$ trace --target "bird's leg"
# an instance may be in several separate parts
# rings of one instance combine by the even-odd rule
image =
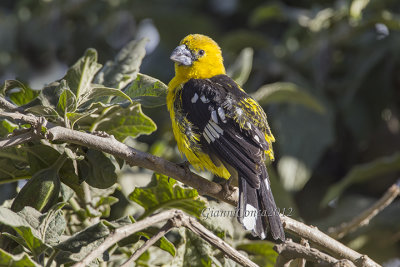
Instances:
[[[234,191],[234,186],[231,185],[232,180],[233,182],[232,175],[230,178],[221,182],[220,185],[222,186],[224,193],[225,197],[229,197]]]

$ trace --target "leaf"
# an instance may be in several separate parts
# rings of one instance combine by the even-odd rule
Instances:
[[[167,85],[156,79],[152,77],[139,73],[138,72],[136,79],[129,84],[124,90],[124,91],[133,101],[141,103],[144,107],[155,107],[163,105],[166,103],[166,97],[168,89]],[[113,99],[111,103],[121,103],[124,99],[118,97]]]
[[[262,105],[273,103],[287,103],[300,104],[318,113],[324,113],[325,109],[321,103],[315,98],[311,95],[296,85],[292,83],[286,82],[278,82],[276,83],[268,84],[261,87],[254,93],[252,95],[254,98],[256,100]]]
[[[185,250],[183,262],[183,266],[189,266],[196,267],[194,266],[203,267],[211,267],[213,262],[210,256],[213,255],[213,250],[210,244],[186,228],[185,246]]]
[[[12,227],[22,239],[14,238],[13,239],[30,250],[33,254],[37,256],[49,248],[42,240],[39,233],[25,218],[20,215],[25,214],[31,214],[31,218],[28,220],[34,220],[36,216],[37,211],[32,208],[26,208],[20,213],[16,213],[6,208],[0,207],[0,223]],[[6,235],[10,237],[10,235]]]
[[[101,67],[101,64],[97,64],[97,51],[91,48],[87,49],[83,57],[80,58],[69,70],[64,78],[67,82],[71,90],[76,96],[78,105],[82,102],[81,96],[90,93],[92,80]]]
[[[102,85],[92,84],[90,89],[86,94],[82,95],[80,101],[80,105],[82,106],[87,104],[87,102],[93,102],[95,98],[96,99],[105,96],[117,96],[129,101],[131,103],[133,102],[132,101],[129,96],[125,94],[125,93],[118,89],[100,86]]]
[[[157,129],[156,124],[147,116],[143,113],[140,104],[136,103],[131,105],[127,108],[123,108],[119,106],[112,109],[109,113],[105,114],[103,118],[99,121],[96,130],[100,131],[104,131],[108,133],[113,135],[118,140],[122,142],[129,136],[133,138],[137,137],[142,134],[150,134]]]
[[[181,186],[173,179],[161,174],[154,174],[150,183],[145,187],[138,187],[129,195],[129,199],[137,203],[145,208],[145,212],[141,217],[141,218],[145,217],[162,208],[176,208],[184,211],[199,218],[202,210],[206,207],[204,201],[199,198],[198,192],[194,189],[186,189]]]
[[[267,241],[253,241],[248,243],[240,244],[236,247],[237,250],[241,250],[247,252],[250,256],[251,254],[250,258],[261,267],[261,266],[268,267],[273,267],[275,264],[277,256],[278,258],[278,253],[273,250],[273,248],[275,244],[271,242]]]
[[[104,240],[111,232],[109,228],[103,220],[98,223],[87,228],[82,231],[75,234],[71,237],[57,245],[56,248],[60,250],[56,257],[56,262],[59,264],[63,264],[80,261],[89,253],[97,248],[102,244]],[[108,255],[106,251],[103,255],[103,258]]]
[[[17,153],[21,153],[19,151],[14,154],[12,153],[18,149],[12,148],[8,148],[10,149],[0,151],[1,158],[0,159],[0,184],[14,182],[22,179],[26,179],[30,177],[29,169],[26,163],[18,160],[13,160],[19,157]]]
[[[348,187],[353,184],[365,182],[373,178],[384,175],[388,173],[396,172],[400,170],[400,153],[392,154],[394,155],[378,158],[368,163],[357,165],[351,169],[347,175],[337,183],[331,186],[325,195],[321,203],[321,207],[326,207],[328,203],[341,195],[344,190]]]
[[[4,266],[23,267],[37,267],[41,266],[39,265],[29,258],[29,257],[25,252],[18,255],[12,255],[5,251],[0,248],[0,266]]]
[[[137,243],[141,238],[142,237],[146,237],[144,238],[149,239],[154,235],[156,235],[159,231],[160,229],[156,227],[149,227],[144,230],[139,232],[137,232],[130,236],[117,243],[121,247],[126,246]],[[161,237],[154,245],[167,252],[173,256],[175,256],[176,252],[175,246],[168,239],[164,237]]]
[[[65,206],[66,203],[58,203],[51,208],[48,212],[44,214],[39,217],[40,224],[39,225],[39,231],[44,234],[44,240],[46,244],[53,246],[58,245],[61,241],[61,237],[65,230],[67,225],[65,218],[61,209]]]
[[[227,71],[228,76],[232,77],[237,83],[241,86],[247,81],[251,71],[253,63],[253,56],[254,52],[252,48],[248,47],[242,50],[233,65],[231,65]]]
[[[124,88],[128,83],[135,79],[138,72],[139,72],[139,68],[145,55],[145,47],[148,40],[146,39],[142,39],[138,41],[134,40],[125,45],[117,55],[113,61],[108,61],[95,77],[94,82],[109,87],[120,89]]]
[[[59,99],[57,106],[58,113],[63,115],[66,113],[71,112],[75,112],[76,108],[77,108],[76,103],[76,97],[74,93],[70,90],[64,79],[60,83],[60,87],[62,88],[62,92]]]
[[[85,160],[83,160],[78,162],[78,167],[82,175],[87,183],[91,186],[96,188],[105,189],[113,185],[117,182],[117,175],[115,171],[115,167],[109,158],[105,156],[103,152],[91,149],[87,149]]]
[[[0,137],[4,137],[10,133],[12,133],[14,130],[15,129],[19,127],[15,124],[5,119],[4,120],[0,120]]]
[[[6,80],[2,88],[2,92],[4,95],[8,95],[12,102],[18,106],[20,106],[24,105],[28,103],[38,96],[40,92],[39,90],[33,90],[28,86],[21,82],[16,80]],[[9,91],[13,89],[20,89],[16,91],[15,90],[11,92]]]

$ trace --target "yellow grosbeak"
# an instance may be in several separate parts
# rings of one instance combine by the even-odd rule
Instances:
[[[281,222],[271,190],[265,162],[267,155],[270,160],[274,159],[272,144],[275,140],[268,125],[266,114],[256,101],[247,94],[236,82],[226,75],[221,50],[217,43],[207,36],[197,34],[193,34],[185,37],[175,49],[170,57],[175,63],[175,76],[168,85],[167,105],[169,110],[174,134],[180,151],[196,169],[207,169],[219,177],[227,179],[233,178],[237,179],[239,187],[239,200],[237,216],[240,223],[254,235],[264,239],[268,228],[271,230],[272,237],[283,241],[285,237]]]

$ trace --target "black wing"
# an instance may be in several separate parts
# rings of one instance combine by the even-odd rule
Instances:
[[[229,165],[237,171],[239,176],[244,177],[249,184],[255,188],[260,188],[260,183],[261,165],[264,164],[265,156],[264,151],[270,149],[270,146],[265,139],[265,131],[258,126],[266,124],[265,118],[254,118],[254,110],[243,104],[243,100],[250,98],[232,79],[225,75],[219,75],[209,79],[190,79],[183,87],[182,92],[180,97],[182,114],[194,125],[201,137],[200,140],[201,148],[213,158],[216,157],[225,164]],[[256,122],[261,120],[261,124]]]

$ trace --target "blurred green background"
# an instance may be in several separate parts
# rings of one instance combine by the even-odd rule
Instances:
[[[225,63],[233,76],[239,68],[238,80],[245,81],[243,87],[263,105],[277,141],[275,145],[276,159],[269,167],[275,196],[279,207],[293,208],[293,215],[325,230],[353,217],[378,199],[400,175],[400,2],[392,0],[319,1],[315,0],[260,1],[218,0],[197,1],[165,0],[130,1],[126,0],[68,0],[61,1],[41,0],[2,0],[0,4],[0,83],[7,79],[17,79],[27,82],[33,88],[42,88],[44,84],[63,77],[68,67],[81,57],[87,48],[94,47],[99,53],[99,62],[104,63],[112,58],[130,40],[146,37],[150,40],[141,71],[166,83],[173,77],[173,64],[169,59],[169,54],[183,37],[191,33],[201,33],[213,37],[222,47]],[[398,199],[374,219],[371,223],[345,238],[343,242],[380,262],[400,260],[400,204]],[[166,106],[144,110],[157,124],[158,130],[150,136],[143,136],[138,139],[143,149],[177,162],[182,161],[175,147]],[[4,186],[0,186],[1,201],[8,197]]]

